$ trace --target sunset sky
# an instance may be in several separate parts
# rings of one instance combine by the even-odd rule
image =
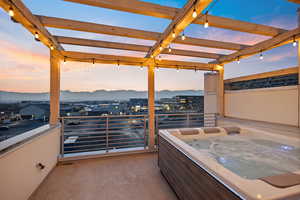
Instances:
[[[5,11],[0,10],[0,90],[22,92],[49,92],[49,50],[41,43],[34,41],[31,34],[19,24],[13,23]],[[84,91],[91,91],[103,89],[111,90],[122,89],[147,90],[147,71],[139,68],[122,66],[119,71],[114,65],[104,65],[98,64],[94,66],[87,63],[73,63],[69,62],[62,67],[61,84],[61,90]],[[93,7],[57,0],[24,0],[25,4],[35,14],[58,17],[77,20],[159,32],[163,32],[170,22],[170,20]],[[285,0],[219,0],[209,14],[278,27],[286,29],[297,28],[297,4],[291,3]],[[297,66],[297,49],[290,44],[263,53],[265,58],[261,61],[257,55],[241,60],[240,64],[235,63],[225,64],[225,78],[228,78]],[[203,72],[198,72],[182,70],[178,73],[174,70],[161,69],[156,75],[156,90],[203,89]],[[185,31],[186,36],[247,44],[254,44],[269,37],[243,33],[210,27],[206,29],[199,25],[189,25]],[[74,31],[49,28],[50,34],[110,41],[148,45],[152,45],[155,41],[150,41]],[[82,47],[63,45],[66,50],[78,51],[107,54],[144,57],[144,53],[138,52]],[[146,0],[150,2],[179,8],[184,6],[187,0]],[[221,50],[180,45],[171,45],[175,48],[222,53],[227,54],[232,52]],[[206,62],[210,59],[203,59],[162,55],[163,59],[177,59],[191,61]]]

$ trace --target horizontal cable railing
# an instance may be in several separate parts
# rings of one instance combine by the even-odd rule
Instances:
[[[156,117],[156,130],[161,129],[183,128],[199,127],[203,127],[207,122],[207,120],[208,120],[214,123],[215,118],[214,114],[194,113],[177,113],[175,114],[157,114]],[[208,115],[212,117],[208,118]]]
[[[140,150],[147,149],[148,141],[148,115],[117,115],[115,116],[109,115],[107,116],[85,116],[63,117],[61,119],[62,126],[61,151],[62,156],[70,154],[91,152],[95,152],[100,154],[121,151]],[[155,118],[156,132],[160,129],[185,128],[193,127],[214,126],[216,121],[215,114],[191,113],[179,113],[177,114],[156,114]]]
[[[62,155],[76,153],[98,151],[101,153],[106,153],[121,150],[128,148],[135,148],[142,149],[147,147],[147,115],[127,115],[125,116],[86,116],[66,117],[62,117],[61,120],[63,126],[62,131],[62,148],[61,146]]]

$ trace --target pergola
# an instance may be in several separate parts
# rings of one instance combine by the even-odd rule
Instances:
[[[21,0],[0,0],[0,6],[9,13],[13,21],[20,23],[39,40],[50,49],[51,53],[50,60],[51,65],[50,76],[50,124],[58,124],[59,116],[60,74],[60,65],[61,61],[71,61],[138,66],[144,66],[148,67],[148,82],[149,136],[150,148],[154,147],[155,128],[154,87],[154,75],[155,67],[194,70],[217,71],[219,76],[218,99],[218,112],[222,116],[224,112],[224,83],[223,79],[224,73],[224,64],[250,56],[298,40],[300,33],[300,28],[289,30],[263,25],[210,15],[205,11],[210,4],[215,2],[212,0],[188,0],[184,7],[180,9],[136,0],[65,0],[65,1],[128,12],[160,18],[170,19],[171,21],[168,27],[161,33],[134,29],[79,21],[54,17],[35,15],[23,4]],[[207,25],[219,28],[271,37],[271,38],[253,45],[249,45],[188,37],[180,35],[188,25],[192,24]],[[154,46],[148,46],[136,44],[129,44],[105,41],[51,35],[48,31],[46,27],[111,35],[125,37],[155,41]],[[146,52],[146,57],[134,57],[98,54],[82,52],[66,51],[61,44],[66,44],[133,51]],[[227,50],[232,50],[235,52],[227,55],[214,53],[175,49],[169,50],[168,47],[172,43]],[[169,60],[164,60],[156,59],[159,54],[167,54],[194,57],[214,59],[213,62],[205,63]],[[288,0],[299,4],[300,0]]]

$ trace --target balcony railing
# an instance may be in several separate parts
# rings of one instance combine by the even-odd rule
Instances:
[[[63,117],[61,118],[62,128],[62,133],[61,152],[62,156],[67,156],[65,155],[74,156],[89,152],[103,154],[107,153],[128,151],[137,150],[144,150],[148,148],[148,115],[117,115],[115,116],[109,115],[107,116],[85,116]],[[156,133],[160,129],[182,128],[193,127],[200,127],[204,126],[204,120],[205,118],[210,120],[210,124],[215,125],[215,115],[211,114],[209,118],[207,118],[207,114],[199,113],[181,113],[179,114],[156,114]]]

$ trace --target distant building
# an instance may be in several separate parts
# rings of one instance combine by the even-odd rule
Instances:
[[[28,119],[33,118],[31,119],[41,120],[48,119],[50,114],[50,108],[49,104],[30,104],[32,105],[28,105],[20,109],[19,113],[23,119]]]
[[[148,103],[148,99],[146,98],[131,98],[128,103],[128,106],[132,112],[143,112],[147,111]]]
[[[176,101],[177,105],[177,107],[179,110],[190,111],[203,112],[204,110],[204,96],[195,96],[179,95],[181,96],[176,96],[174,97]]]

